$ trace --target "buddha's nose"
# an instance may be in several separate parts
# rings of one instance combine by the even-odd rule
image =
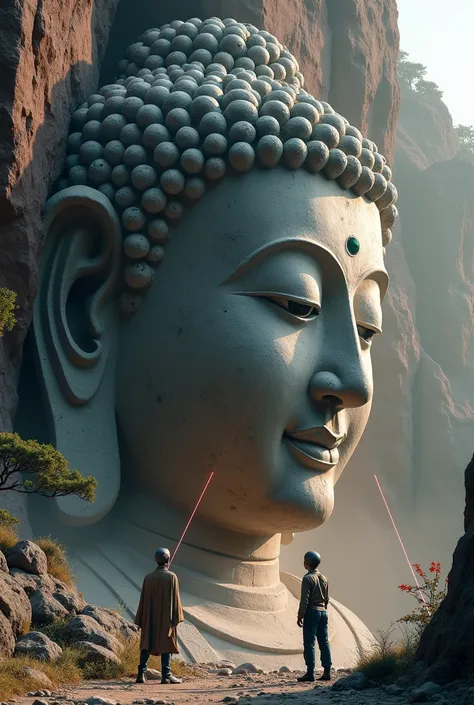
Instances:
[[[368,379],[361,368],[356,369],[348,369],[342,374],[329,371],[319,371],[314,374],[310,381],[309,388],[309,394],[312,401],[319,404],[324,403],[330,405],[337,410],[343,408],[355,408],[367,404],[371,396],[371,391]]]

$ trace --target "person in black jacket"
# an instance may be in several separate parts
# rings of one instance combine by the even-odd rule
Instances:
[[[308,571],[302,580],[301,595],[297,619],[298,626],[303,628],[304,658],[306,665],[306,674],[296,680],[300,682],[314,682],[315,678],[314,673],[316,661],[315,644],[317,640],[321,655],[321,661],[324,671],[319,680],[329,681],[331,677],[331,654],[328,633],[328,617],[327,608],[329,600],[328,581],[317,569],[322,559],[317,552],[311,551],[304,554],[304,567]]]

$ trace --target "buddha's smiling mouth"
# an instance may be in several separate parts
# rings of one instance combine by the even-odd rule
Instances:
[[[283,438],[290,451],[297,461],[308,469],[325,472],[335,467],[340,460],[339,448],[345,437],[344,435],[335,435],[325,427],[306,429],[295,431],[288,431],[284,433]]]

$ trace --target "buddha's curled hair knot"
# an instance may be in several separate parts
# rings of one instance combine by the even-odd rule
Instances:
[[[177,21],[146,31],[138,42],[129,46],[120,64],[117,82],[103,87],[73,114],[65,176],[60,187],[83,184],[97,188],[115,205],[123,225],[124,277],[122,307],[132,313],[139,306],[140,296],[152,282],[157,264],[162,260],[169,229],[176,226],[186,209],[205,195],[206,191],[229,173],[244,173],[253,168],[270,169],[279,165],[292,170],[302,168],[337,181],[342,188],[376,203],[381,213],[383,246],[388,245],[396,215],[397,192],[391,181],[392,173],[376,146],[324,101],[317,100],[304,90],[304,80],[295,57],[269,32],[229,19]]]

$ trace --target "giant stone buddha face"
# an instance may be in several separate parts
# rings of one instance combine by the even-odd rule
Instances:
[[[174,23],[149,31],[128,50],[116,83],[104,87],[74,113],[63,189],[51,199],[48,241],[35,317],[39,354],[55,419],[57,444],[75,463],[87,461],[100,482],[95,521],[109,511],[119,491],[117,434],[112,416],[116,411],[124,480],[135,490],[184,515],[190,512],[211,469],[216,473],[201,507],[201,519],[209,525],[257,536],[312,529],[332,513],[335,485],[363,433],[370,411],[373,389],[370,345],[382,326],[381,303],[387,287],[383,246],[390,242],[397,195],[388,166],[376,146],[330,107],[307,94],[296,59],[269,33],[231,20],[213,19]],[[120,285],[120,306],[128,315],[118,323],[108,303]],[[70,430],[82,426],[82,447]],[[76,287],[82,276],[88,278],[87,286]],[[55,291],[65,298],[58,306]]]
[[[343,192],[338,185],[302,171],[270,170],[226,179],[182,221],[168,248],[160,272],[137,314],[121,329],[117,378],[117,416],[131,459],[134,480],[163,501],[191,510],[210,469],[217,471],[199,515],[211,522],[242,532],[264,535],[283,530],[305,530],[323,522],[333,510],[334,486],[359,441],[369,416],[373,387],[371,360],[372,337],[381,330],[381,302],[387,283],[383,262],[379,214],[376,206]],[[348,241],[355,236],[361,248],[355,257],[348,253]]]

